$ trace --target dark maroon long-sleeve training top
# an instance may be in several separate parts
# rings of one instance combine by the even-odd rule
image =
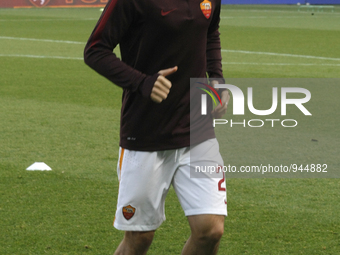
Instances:
[[[111,0],[106,6],[85,47],[84,57],[86,64],[117,85],[123,88],[121,116],[120,146],[131,150],[150,151],[173,149],[190,146],[190,78],[206,77],[213,78],[222,78],[220,42],[218,27],[219,27],[220,0],[202,1],[204,0]],[[158,76],[158,71],[178,65],[178,71],[167,77],[173,84],[167,99],[160,103],[153,102],[150,98],[152,87]],[[201,132],[195,140],[196,143],[215,137],[211,123],[207,122]],[[208,10],[204,13],[200,7],[201,3],[211,5],[211,15]],[[119,44],[121,52],[121,61],[112,51]]]

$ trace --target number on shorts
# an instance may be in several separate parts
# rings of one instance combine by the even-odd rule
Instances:
[[[221,186],[223,185],[221,184],[224,184],[225,180],[225,175],[224,171],[222,171],[222,175],[223,177],[218,183],[218,191],[226,191],[226,188]],[[218,165],[217,172],[219,172],[219,170],[223,169],[221,168],[223,167],[219,166]]]

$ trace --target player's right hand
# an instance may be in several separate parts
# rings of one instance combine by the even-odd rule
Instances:
[[[171,68],[160,70],[158,73],[160,74],[157,79],[152,89],[151,96],[150,94],[151,100],[152,100],[157,103],[161,103],[162,101],[166,99],[170,91],[170,89],[172,85],[171,81],[170,81],[166,78],[165,77],[177,71],[178,67],[176,66]]]

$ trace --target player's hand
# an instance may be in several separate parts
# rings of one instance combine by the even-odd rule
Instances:
[[[157,79],[153,86],[152,91],[150,96],[151,100],[152,100],[157,103],[161,103],[162,101],[166,99],[170,91],[170,89],[172,85],[171,81],[170,81],[166,78],[165,77],[177,71],[178,67],[176,66],[174,67],[162,70],[161,69],[158,73],[160,74]]]
[[[211,112],[214,119],[219,119],[226,113],[227,109],[228,103],[230,99],[229,91],[227,90],[223,90],[221,94],[221,100],[222,104],[223,105],[219,104],[214,108],[212,112]],[[211,84],[214,88],[214,84],[215,85],[219,83],[216,81],[212,81]],[[218,88],[215,89],[218,90]]]

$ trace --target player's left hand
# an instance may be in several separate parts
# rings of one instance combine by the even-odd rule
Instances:
[[[221,100],[222,104],[223,105],[219,104],[215,107],[211,113],[214,119],[219,119],[225,114],[226,114],[227,109],[228,105],[228,103],[230,99],[229,91],[227,90],[223,90],[221,94]],[[219,83],[216,81],[212,81],[211,84],[214,88],[214,84],[215,85]],[[217,88],[216,90],[218,90]]]

